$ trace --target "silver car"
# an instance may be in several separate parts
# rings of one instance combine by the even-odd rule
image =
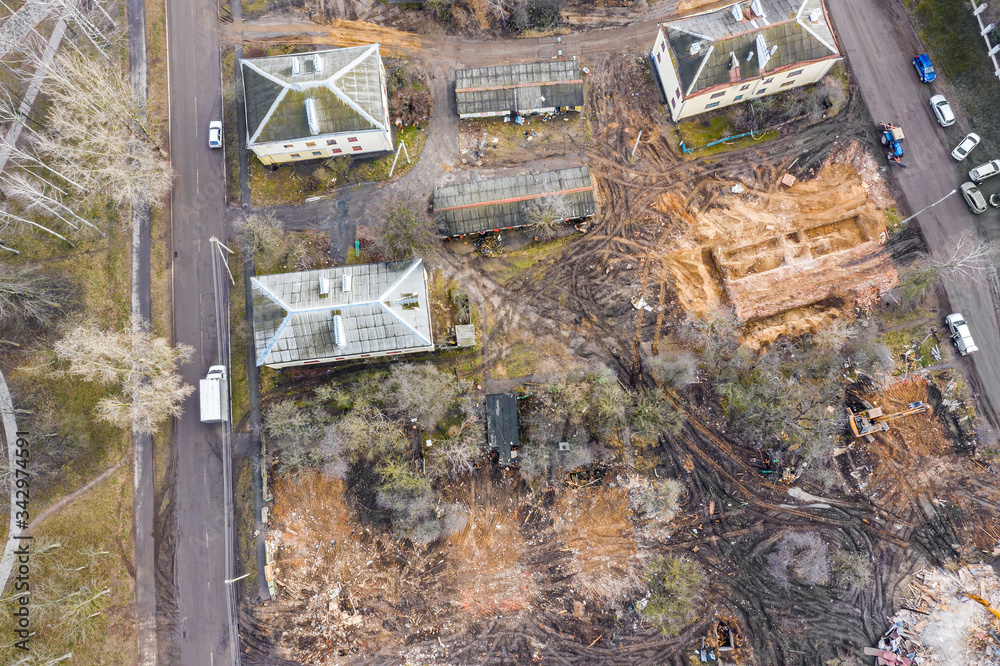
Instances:
[[[944,96],[939,94],[931,97],[929,101],[939,124],[943,127],[952,126],[955,122],[955,116],[949,104]]]
[[[991,161],[976,167],[969,172],[969,179],[975,183],[978,184],[987,178],[1000,174],[1000,160],[991,160]]]
[[[960,161],[964,160],[968,155],[980,142],[980,138],[978,134],[974,133],[969,133],[958,145],[951,153],[951,155],[955,160]]]
[[[986,200],[984,196],[977,186],[969,182],[967,182],[961,185],[960,190],[970,209],[975,214],[980,214],[986,211],[987,207]]]

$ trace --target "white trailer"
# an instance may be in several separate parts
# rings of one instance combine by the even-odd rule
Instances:
[[[207,423],[223,423],[229,421],[229,402],[226,367],[221,365],[210,367],[206,378],[200,380],[200,407],[201,421]]]

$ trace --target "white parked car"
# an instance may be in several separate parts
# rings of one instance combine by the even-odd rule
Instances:
[[[947,127],[953,125],[956,121],[955,116],[949,104],[943,95],[938,94],[930,98],[929,102],[939,123],[943,127]]]
[[[971,334],[962,314],[958,313],[954,313],[949,315],[945,318],[945,322],[959,352],[963,355],[978,351],[972,338]]]
[[[208,142],[210,148],[222,148],[222,121],[211,121],[209,127],[209,138]]]
[[[960,190],[970,209],[975,214],[981,214],[987,210],[986,200],[984,196],[977,186],[969,181],[961,185]]]
[[[978,184],[987,178],[1000,174],[1000,160],[991,160],[991,161],[976,167],[969,172],[969,179]]]
[[[964,160],[973,149],[979,144],[981,139],[978,134],[973,133],[969,133],[958,145],[951,153],[951,156],[958,161]]]

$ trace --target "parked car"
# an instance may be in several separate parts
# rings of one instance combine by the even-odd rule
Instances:
[[[973,168],[969,173],[969,179],[978,184],[986,179],[1000,174],[1000,160],[996,159]]]
[[[963,314],[957,313],[952,313],[945,318],[945,322],[955,343],[957,349],[963,356],[978,350],[973,340],[968,326],[964,320]]]
[[[967,182],[961,185],[961,192],[967,203],[971,211],[975,214],[980,214],[986,211],[987,207],[985,197],[976,185],[969,182]]]
[[[958,145],[951,153],[951,156],[958,161],[964,160],[973,149],[979,144],[981,139],[978,134],[973,133],[969,133]]]
[[[929,58],[925,53],[917,56],[913,59],[913,63],[917,71],[921,81],[924,83],[930,83],[935,80],[936,74],[933,66]]]
[[[939,94],[931,97],[929,101],[939,124],[943,127],[947,127],[953,125],[956,121],[955,116],[949,104],[944,96]]]
[[[209,138],[208,142],[210,148],[221,148],[222,144],[222,121],[212,121],[209,125]]]

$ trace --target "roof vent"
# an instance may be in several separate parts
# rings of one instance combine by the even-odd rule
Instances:
[[[342,277],[342,288],[344,292],[350,292],[352,289],[352,276],[348,274],[344,274]]]
[[[818,8],[813,10],[809,14],[809,20],[813,23],[819,23],[822,17],[822,10]]]
[[[297,57],[293,57],[291,63],[292,76],[301,76],[301,65],[299,60]]]
[[[312,58],[314,73],[321,74],[323,70],[322,60],[319,54],[315,53]]]
[[[559,442],[558,445],[558,450],[561,452],[567,452],[570,450],[570,446],[569,442]]]
[[[315,101],[312,97],[305,100],[306,116],[310,134],[315,135],[319,134],[318,120],[315,105]]]
[[[333,316],[334,341],[336,346],[340,347],[346,345],[346,337],[344,329],[342,316],[338,314]]]
[[[764,35],[758,34],[755,39],[757,54],[759,69],[764,70],[771,57],[771,55],[763,36]]]
[[[760,2],[760,0],[751,0],[750,9],[752,14],[755,18],[764,17],[764,11]]]
[[[701,50],[701,46],[700,42],[695,42],[690,45],[689,52],[691,56],[695,56],[699,54]]]
[[[731,12],[736,22],[742,22],[744,19],[743,13],[738,2],[731,6]]]
[[[405,309],[413,309],[419,307],[419,296],[415,293],[402,293],[400,298],[393,302],[395,303],[393,304],[400,305]]]
[[[319,293],[320,297],[328,297],[330,290],[329,279],[321,277],[319,280]]]

